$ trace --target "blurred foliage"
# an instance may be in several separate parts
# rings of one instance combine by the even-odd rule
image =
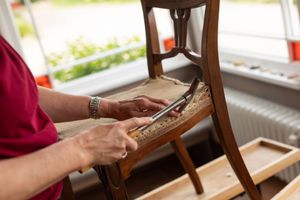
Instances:
[[[52,1],[54,5],[65,6],[79,5],[91,3],[123,3],[134,2],[138,2],[138,0],[52,0]]]
[[[34,35],[34,31],[33,27],[20,13],[15,11],[14,13],[15,17],[15,21],[19,31],[21,37],[33,36]]]
[[[24,4],[25,4],[24,0],[18,0],[19,3]],[[30,0],[31,3],[37,2],[38,1],[42,1],[40,0]]]
[[[81,64],[69,69],[57,71],[54,75],[55,79],[61,82],[65,82],[79,78],[87,75],[120,65],[126,63],[137,60],[146,56],[146,49],[144,45],[143,47],[126,51],[121,53],[116,54],[97,60],[83,64]],[[65,64],[81,58],[83,58],[115,49],[119,48],[122,46],[140,42],[140,40],[138,37],[134,37],[121,44],[117,39],[114,39],[105,45],[103,46],[98,46],[92,43],[85,41],[82,37],[72,42],[68,43],[68,46],[67,50],[61,53],[51,53],[48,57],[49,62],[53,67]]]

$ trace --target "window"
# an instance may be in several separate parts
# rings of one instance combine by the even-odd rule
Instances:
[[[284,23],[282,15],[281,5],[279,0],[257,0],[253,1],[241,0],[227,0],[222,2],[220,9],[220,27],[219,25],[220,33],[219,37],[220,43],[220,49],[224,51],[239,51],[240,53],[249,54],[266,58],[275,58],[285,60],[289,59],[288,49],[285,36]]]
[[[39,82],[48,82],[48,74],[53,88],[60,89],[74,80],[109,69],[115,68],[122,65],[139,60],[144,58],[146,53],[145,48],[145,39],[143,15],[139,0],[114,0],[116,1],[102,0],[89,1],[81,0],[54,0],[50,1],[42,0],[11,0],[10,2],[14,15],[14,19],[18,27],[21,38],[20,42],[22,47],[24,56],[35,76],[39,76]],[[172,27],[165,11],[159,10],[155,12],[161,22],[162,26],[158,28],[163,44],[163,40],[172,37],[170,34]]]
[[[225,72],[247,77],[253,79],[267,82],[294,89],[300,90],[300,70],[299,66],[300,56],[300,35],[299,12],[300,0],[222,0],[220,4],[219,29],[219,47],[221,62],[221,70]],[[202,28],[204,8],[193,15],[197,21],[196,26]]]

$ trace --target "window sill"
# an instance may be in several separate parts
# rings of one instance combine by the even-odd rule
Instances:
[[[146,79],[148,76],[147,62],[145,58],[140,60],[136,61],[103,71],[80,78],[63,84],[55,87],[54,89],[65,93],[80,95],[94,95],[105,92],[139,81]],[[179,56],[173,59],[169,59],[164,62],[164,72],[168,72],[185,66],[191,63],[182,56]]]
[[[300,90],[300,70],[299,63],[289,64],[281,62],[276,62],[266,61],[262,62],[252,58],[232,57],[225,56],[220,63],[221,67],[221,71],[243,77],[245,77],[256,80],[296,90]],[[56,87],[55,89],[65,93],[81,95],[94,95],[102,93],[146,79],[148,76],[147,63],[145,58],[137,61],[90,75],[65,83]],[[183,67],[191,63],[182,56],[175,57],[177,58],[166,60],[164,63],[164,71],[167,72]],[[261,69],[252,69],[248,66],[240,65],[236,66],[226,60],[242,60],[246,63],[260,63]]]
[[[300,70],[299,63],[292,63],[294,64],[284,62],[274,61],[268,61],[260,59],[225,54],[226,55],[222,55],[222,60],[220,64],[221,66],[221,71],[243,77],[245,77],[256,80],[276,85],[296,90],[300,90]],[[238,64],[234,64],[235,61],[240,63]]]

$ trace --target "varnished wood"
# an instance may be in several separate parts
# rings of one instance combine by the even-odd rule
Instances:
[[[215,111],[212,115],[215,127],[221,144],[228,159],[238,178],[251,199],[259,200],[261,198],[255,186],[243,161],[234,138],[228,115],[224,94],[222,81],[219,64],[217,39],[218,27],[219,0],[208,0],[204,1],[198,0],[186,0],[182,1],[172,0],[142,0],[142,4],[144,16],[147,44],[147,56],[149,76],[155,78],[163,73],[161,60],[175,56],[180,52],[199,66],[199,70],[203,69],[204,80],[207,85],[210,86],[214,108]],[[153,7],[165,8],[170,9],[170,15],[174,22],[175,38],[175,46],[171,51],[164,54],[160,54],[156,23],[153,11]],[[206,4],[204,22],[201,55],[191,52],[186,46],[187,24],[190,13],[190,8]],[[172,135],[165,134],[152,143],[148,142],[146,146],[142,147],[137,151],[128,156],[125,160],[119,162],[121,172],[124,178],[128,177],[131,169],[135,164],[147,154],[167,141],[175,141],[175,135],[179,135],[185,132],[181,127],[191,127],[202,119],[198,119],[194,121],[189,120],[188,125],[179,125],[176,130],[172,130]]]
[[[151,78],[155,78],[155,77],[163,74],[163,71],[161,62],[157,62],[155,63],[151,56],[153,52],[160,53],[159,40],[156,23],[153,9],[146,7],[144,1],[141,1],[143,10],[144,20],[146,27],[145,25],[146,41],[147,61],[149,77]]]
[[[188,174],[192,182],[197,194],[199,194],[203,193],[203,188],[199,177],[195,170],[195,167],[191,159],[190,158],[188,153],[182,140],[179,137],[172,141],[171,140],[171,145],[180,161],[185,170]]]
[[[163,60],[169,58],[177,56],[180,53],[184,54],[189,60],[196,64],[200,66],[202,66],[202,60],[201,56],[197,55],[196,53],[191,50],[187,48],[177,48],[175,47],[170,51],[166,53],[158,54],[154,53],[153,56],[153,63],[159,63]]]
[[[61,194],[61,198],[64,200],[75,200],[75,196],[72,188],[71,182],[69,178],[69,176],[68,176],[64,178],[63,181],[63,190]]]
[[[218,24],[219,2],[218,0],[211,0],[207,2],[205,10],[203,33],[202,47],[203,69],[204,81],[210,86],[211,90],[212,99],[216,112],[212,115],[217,134],[221,144],[228,159],[237,176],[250,198],[254,200],[258,200],[262,198],[261,197],[251,178],[247,169],[240,154],[234,137],[229,118],[223,89],[223,85],[220,70],[218,54],[218,44],[217,40],[218,34]]]
[[[184,48],[186,47],[187,33],[187,26],[190,15],[191,9],[189,8],[185,9],[171,9],[170,12],[171,17],[174,23],[174,30],[175,34],[174,35],[175,39],[175,43],[176,47],[180,48]]]
[[[176,149],[180,149],[178,157],[181,162],[186,162],[182,165],[186,171],[190,176],[197,194],[203,192],[199,178],[196,173],[190,157],[189,156],[184,146],[179,144],[183,144],[179,136],[184,133],[190,129],[194,126],[200,121],[211,114],[213,111],[212,105],[208,102],[205,103],[207,104],[203,104],[203,109],[194,115],[189,118],[188,122],[184,123],[180,126],[178,126],[166,132],[163,136],[155,138],[154,139],[139,147],[136,151],[129,153],[127,157],[110,166],[101,166],[99,171],[101,175],[100,177],[102,181],[105,188],[106,194],[108,199],[114,199],[118,200],[123,198],[124,199],[128,199],[126,188],[124,181],[125,179],[129,178],[131,170],[137,163],[154,150],[167,143],[176,140],[178,140],[176,144],[177,145]],[[133,135],[137,135],[134,132]]]
[[[181,125],[167,132],[163,135],[163,137],[154,138],[154,139],[150,141],[145,145],[140,146],[137,151],[132,152],[128,154],[127,158],[119,161],[120,167],[121,165],[121,170],[122,174],[125,179],[129,177],[130,176],[130,172],[135,165],[147,155],[154,150],[165,144],[170,142],[181,135],[194,126],[200,121],[211,114],[213,111],[212,105],[208,105],[210,106],[207,106],[202,110],[190,118],[188,122]]]
[[[238,179],[251,199],[256,200],[260,200],[261,198],[249,173],[242,158],[236,143],[231,127],[225,100],[218,56],[218,26],[219,0],[141,0],[144,17],[147,48],[147,60],[149,77],[154,79],[163,74],[162,60],[176,56],[180,53],[184,55],[198,66],[203,75],[205,84],[209,86],[212,103],[201,102],[197,105],[203,105],[203,109],[191,117],[190,115],[188,120],[165,132],[164,134],[150,140],[138,148],[138,150],[129,154],[126,159],[122,160],[111,166],[106,166],[96,167],[98,174],[105,186],[108,198],[113,199],[128,199],[124,180],[129,177],[131,171],[134,165],[148,154],[159,147],[171,141],[175,149],[180,150],[178,156],[186,170],[191,176],[196,188],[199,188],[199,184],[196,180],[195,173],[191,173],[193,167],[190,164],[188,154],[180,155],[187,150],[181,144],[179,136],[194,126],[204,118],[212,114],[212,116],[218,137],[231,166],[236,174]],[[169,9],[174,23],[175,35],[175,45],[173,49],[166,53],[161,53],[160,48],[155,17],[153,10],[154,7]],[[205,12],[200,55],[190,50],[186,43],[187,29],[187,23],[190,13],[190,9],[205,5]],[[207,192],[204,187],[204,194]],[[197,193],[201,191],[197,189]]]
[[[187,54],[186,39],[186,33],[187,29],[186,22],[189,16],[190,8],[205,4],[205,13],[202,40],[201,55],[202,59],[198,58],[195,60],[199,67],[199,70],[203,69],[204,82],[210,87],[212,96],[213,104],[216,112],[212,116],[216,130],[222,146],[234,170],[250,198],[256,200],[261,199],[260,195],[255,186],[251,178],[239,152],[232,130],[229,119],[224,93],[222,80],[220,71],[218,53],[218,24],[219,4],[219,0],[196,1],[156,0],[144,0],[142,5],[144,10],[152,10],[152,7],[166,8],[170,9],[171,17],[174,21],[175,37],[175,47],[169,52],[165,54],[160,54],[159,52],[147,51],[147,59],[152,61],[149,63],[159,63],[163,59],[175,56],[179,53],[183,53],[188,59],[195,58],[188,53]],[[149,27],[149,22],[145,19],[145,26]],[[147,44],[152,47],[152,42]],[[151,30],[146,28],[146,31]]]
[[[182,176],[138,198],[138,200],[155,200],[160,199],[169,200],[178,199],[201,200],[219,200],[230,199],[243,192],[243,188],[236,177],[226,156],[222,156],[196,169],[201,180],[205,192],[199,195],[195,195],[193,187],[187,175]],[[282,170],[298,161],[300,153],[299,149],[294,147],[263,138],[259,138],[241,147],[240,151],[252,176],[255,183],[258,184]],[[287,147],[289,150],[285,151]]]
[[[105,192],[106,196],[108,200],[127,200],[128,198],[127,192],[124,180],[121,174],[120,167],[118,163],[113,163],[115,164],[104,166],[96,166],[96,171],[98,175],[102,182]]]
[[[198,7],[205,4],[207,2],[204,0],[145,0],[147,8],[148,7],[153,7],[169,9],[178,9],[193,8]]]

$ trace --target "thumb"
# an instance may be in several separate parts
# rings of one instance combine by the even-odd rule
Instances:
[[[151,117],[142,117],[140,118],[132,118],[121,122],[121,123],[126,130],[129,131],[145,125],[151,124],[153,120],[152,119]]]

